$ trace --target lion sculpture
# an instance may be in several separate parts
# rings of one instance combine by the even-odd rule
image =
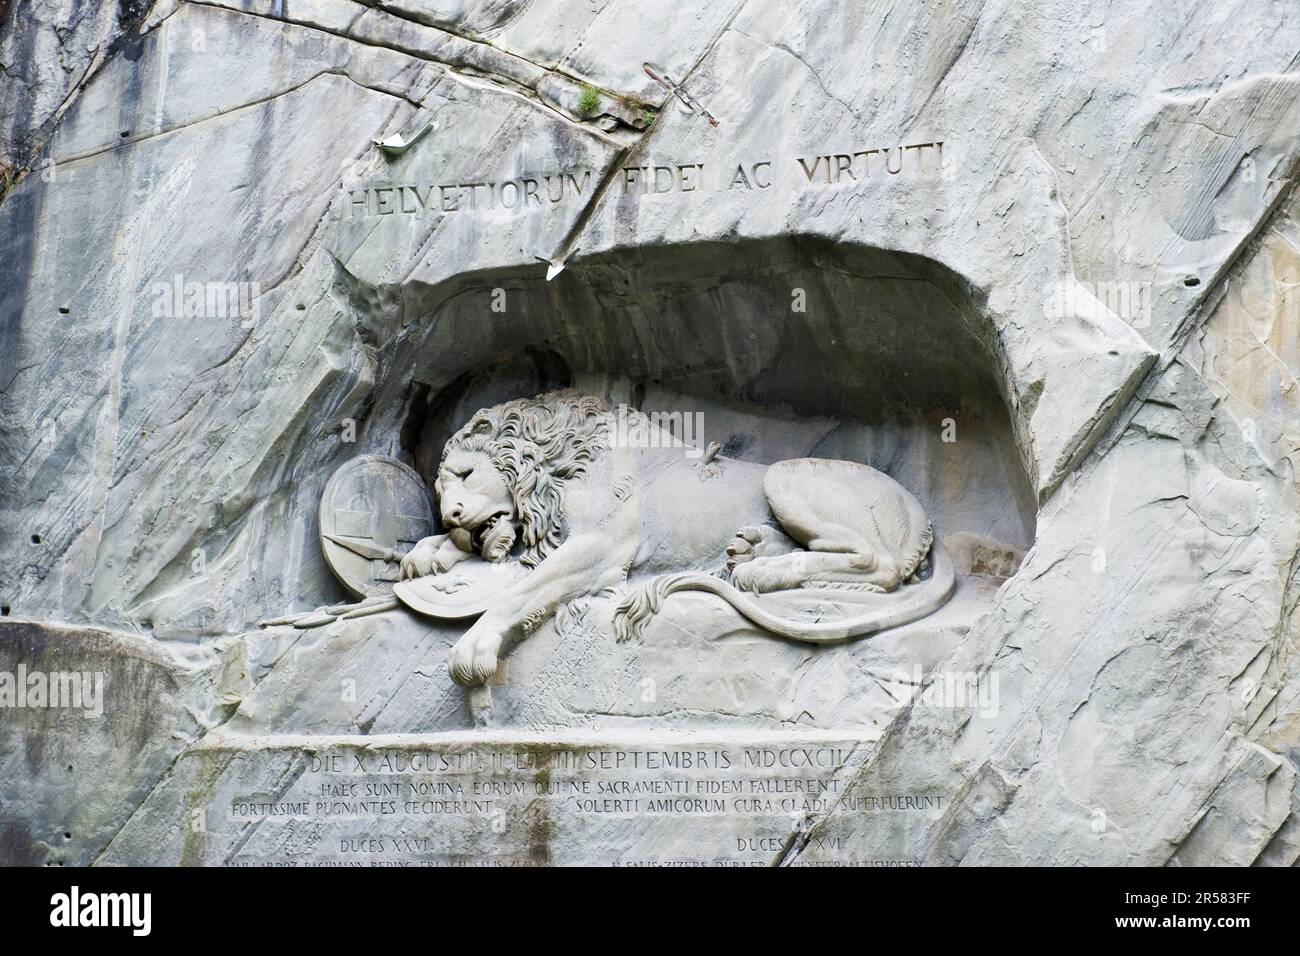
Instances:
[[[622,407],[617,414],[599,398],[562,390],[481,410],[446,443],[434,487],[445,533],[422,539],[400,562],[403,580],[446,572],[474,555],[493,563],[516,559],[532,570],[501,592],[455,645],[448,664],[455,680],[470,686],[488,682],[504,653],[553,616],[562,605],[591,595],[626,589],[613,617],[619,640],[638,635],[671,593],[687,590],[712,592],[758,627],[784,638],[820,644],[843,641],[915,621],[942,606],[953,592],[954,570],[918,500],[890,477],[861,463],[811,458],[782,461],[768,466],[717,457],[684,455],[680,440],[659,430],[644,413]],[[847,619],[803,623],[762,608],[754,596],[775,591],[818,588],[901,593],[896,602]],[[628,587],[629,574],[654,576]]]

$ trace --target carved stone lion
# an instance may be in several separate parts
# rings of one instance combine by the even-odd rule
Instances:
[[[446,533],[423,539],[400,562],[403,579],[446,572],[472,556],[496,563],[516,559],[533,570],[502,591],[454,647],[449,664],[453,678],[466,685],[485,683],[496,670],[500,656],[570,602],[602,592],[624,591],[613,622],[621,640],[639,633],[669,595],[685,589],[712,592],[757,626],[785,638],[816,643],[843,641],[917,620],[946,603],[954,586],[954,571],[918,501],[890,477],[863,464],[823,459],[788,460],[767,466],[694,453],[640,412],[622,407],[615,413],[600,399],[568,391],[508,402],[479,412],[446,443],[434,488]],[[784,618],[759,605],[754,594],[798,588],[901,592],[898,601],[855,618],[809,623]],[[628,587],[628,574],[643,576],[643,583]],[[916,579],[928,563],[928,580]]]

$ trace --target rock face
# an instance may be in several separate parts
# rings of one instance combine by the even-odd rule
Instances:
[[[1298,602],[1300,595],[1300,338],[1300,17],[1284,3],[1129,4],[1122,14],[1079,3],[956,2],[887,11],[827,2],[632,3],[198,0],[92,5],[53,1],[5,7],[0,64],[0,680],[0,862],[270,864],[1294,864],[1300,857]],[[799,458],[867,463],[915,496],[938,543],[908,594],[951,556],[956,588],[939,609],[897,628],[827,647],[780,639],[706,590],[671,594],[635,641],[619,641],[618,605],[661,572],[729,573],[714,535],[722,501],[755,526],[792,528],[763,498],[764,468]],[[461,526],[434,488],[447,442],[481,410],[560,389],[596,398],[614,415],[586,485],[542,446],[509,486],[552,481],[556,549],[593,538],[554,598],[555,554],[527,567],[524,514]],[[475,615],[434,617],[392,597],[403,557],[429,531],[449,537],[457,568],[419,572],[447,601],[485,594]],[[330,477],[366,455],[418,483],[389,489],[382,535],[354,530],[368,513],[364,480],[319,515]],[[804,583],[755,598],[806,623],[840,620],[890,595],[817,592]],[[623,468],[640,445],[617,432],[618,409],[664,425],[663,467]],[[455,648],[487,632],[507,634],[495,672],[457,682]],[[778,548],[795,563],[866,551],[827,533]],[[479,566],[509,528],[518,535],[500,586]],[[745,540],[761,561],[778,540],[771,530]]]

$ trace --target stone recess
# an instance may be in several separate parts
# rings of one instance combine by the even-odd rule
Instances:
[[[486,832],[457,817],[424,861],[613,862],[686,858],[792,863],[1293,864],[1299,859],[1300,507],[1300,198],[1300,13],[1290,4],[1239,0],[1195,7],[1144,0],[1110,12],[1078,1],[963,0],[888,10],[813,0],[534,2],[170,0],[92,4],[44,1],[0,8],[0,669],[103,672],[105,715],[31,709],[0,721],[0,863],[272,862],[282,856],[375,855],[358,820],[240,819],[231,806],[276,807],[328,791],[330,759],[362,759],[361,782],[385,783],[378,761],[410,753],[515,761],[501,781],[534,789],[522,815]],[[328,475],[357,454],[393,455],[428,474],[443,440],[479,406],[570,384],[647,407],[701,409],[732,458],[765,462],[806,455],[859,457],[891,473],[919,496],[964,571],[957,597],[942,613],[893,633],[826,651],[768,641],[700,596],[684,600],[640,646],[613,643],[606,600],[568,609],[512,655],[488,731],[444,666],[459,629],[393,611],[312,630],[256,626],[264,619],[345,600],[318,550],[316,511]],[[752,763],[754,788],[768,787],[764,753],[820,755],[788,780],[831,779],[835,799],[668,827],[656,815],[575,816],[537,754],[601,753],[670,748]],[[998,706],[928,706],[916,673],[997,676]],[[239,314],[184,315],[185,282],[238,288]],[[399,155],[372,142],[430,124],[429,132]],[[952,418],[957,444],[935,437]]]

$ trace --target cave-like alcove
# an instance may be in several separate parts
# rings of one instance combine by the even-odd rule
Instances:
[[[765,463],[803,455],[858,460],[889,473],[920,498],[962,569],[1007,576],[1034,539],[1035,504],[1006,406],[996,342],[979,302],[961,278],[931,259],[792,236],[781,240],[645,248],[577,258],[549,283],[543,266],[471,274],[435,288],[408,285],[404,290],[405,331],[386,350],[378,407],[402,410],[385,417],[400,431],[403,455],[431,481],[445,439],[479,407],[570,385],[648,411],[700,413],[705,442],[718,441],[727,457]]]

